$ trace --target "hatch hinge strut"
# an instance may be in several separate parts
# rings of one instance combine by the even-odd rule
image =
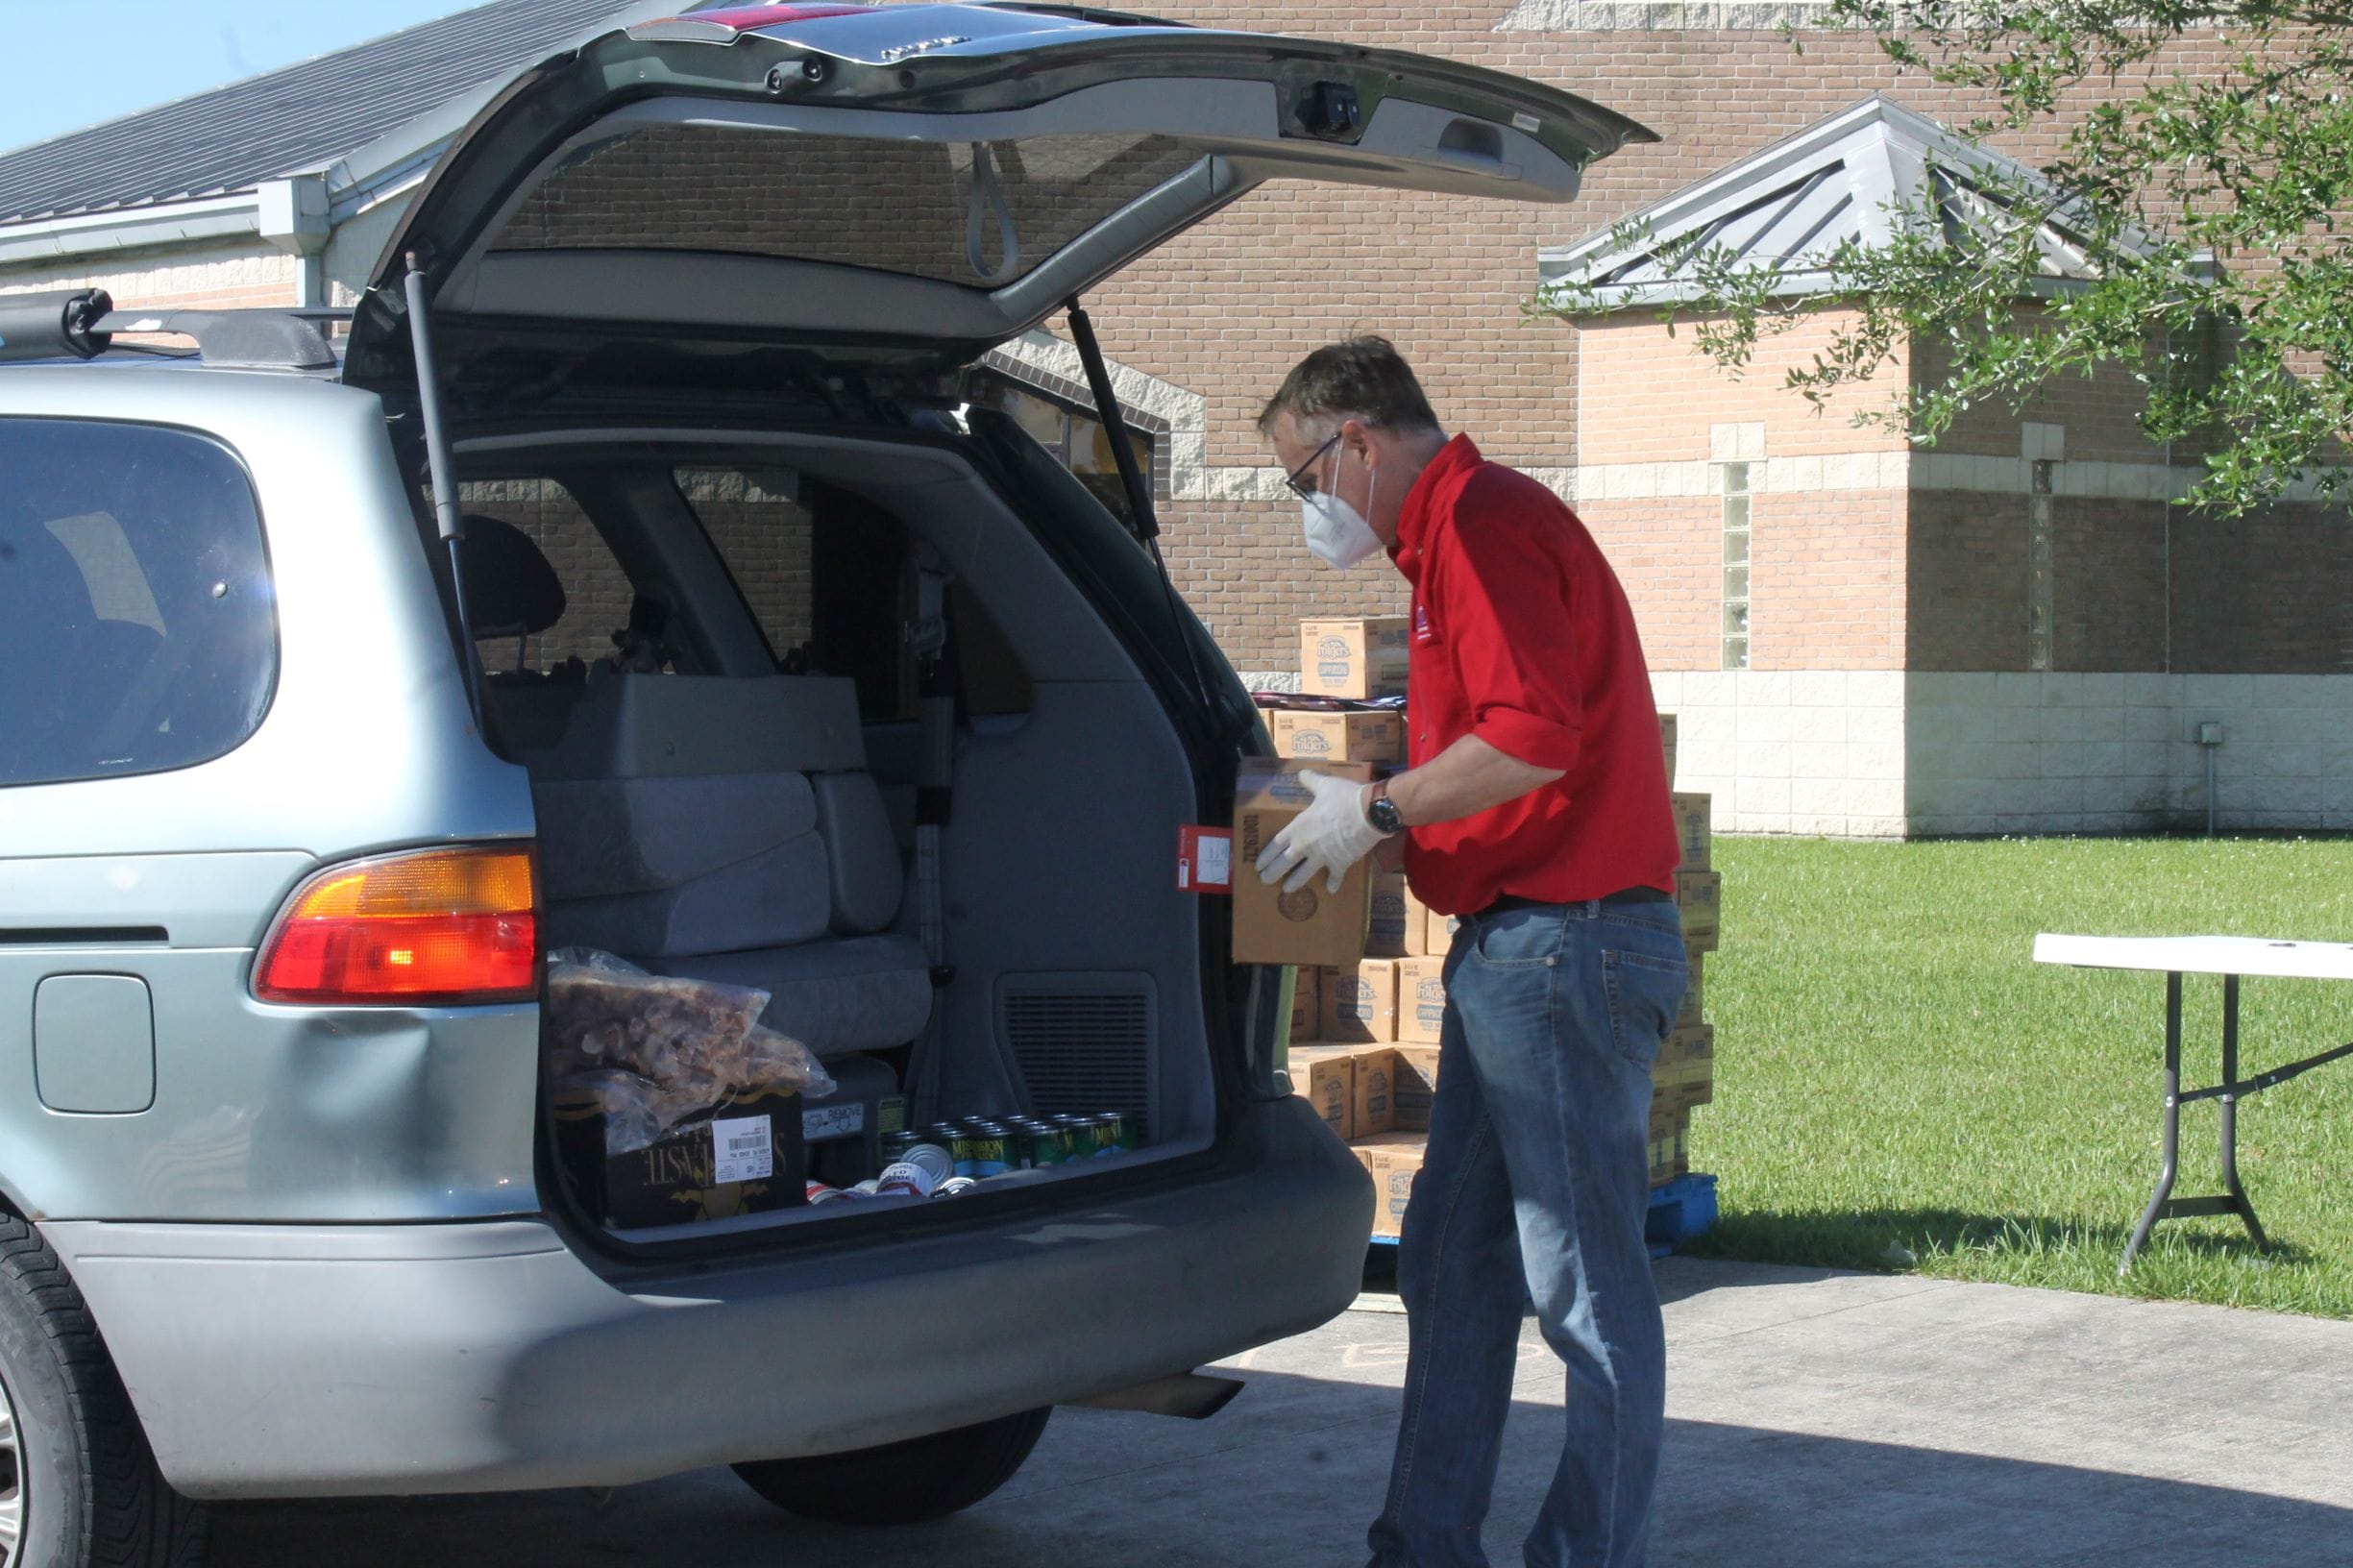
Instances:
[[[480,668],[473,631],[464,576],[462,543],[465,524],[456,494],[456,478],[435,376],[430,331],[428,280],[415,252],[408,252],[404,281],[430,491],[438,531],[448,552],[467,698],[478,732],[484,723]]]

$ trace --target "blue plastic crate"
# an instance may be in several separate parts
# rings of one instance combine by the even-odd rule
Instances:
[[[1652,1189],[1646,1223],[1646,1236],[1653,1257],[1663,1257],[1684,1246],[1712,1228],[1718,1213],[1716,1187],[1718,1178],[1713,1174],[1696,1173],[1675,1179]],[[1375,1246],[1396,1246],[1398,1237],[1377,1236],[1370,1238]]]

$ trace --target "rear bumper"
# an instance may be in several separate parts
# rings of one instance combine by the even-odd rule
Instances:
[[[167,1478],[196,1499],[417,1493],[627,1483],[715,1463],[860,1448],[1114,1390],[1315,1326],[1343,1309],[1358,1288],[1372,1197],[1360,1168],[1297,1100],[1260,1106],[1240,1139],[1251,1159],[1246,1172],[948,1237],[607,1282],[539,1221],[393,1226],[231,1226],[61,1222],[43,1228],[88,1298]]]

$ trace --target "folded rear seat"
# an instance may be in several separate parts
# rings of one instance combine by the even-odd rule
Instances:
[[[597,668],[585,687],[562,693],[522,685],[489,693],[502,733],[538,743],[513,749],[532,776],[549,946],[600,946],[657,971],[758,987],[772,995],[763,1021],[825,1055],[907,1043],[923,1030],[933,992],[920,943],[894,930],[906,878],[878,787],[867,770],[853,682],[845,678],[778,675],[743,678],[612,673]],[[553,723],[539,709],[559,704],[566,710]]]

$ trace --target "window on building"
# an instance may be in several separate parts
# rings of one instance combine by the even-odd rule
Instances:
[[[1060,399],[1027,384],[998,375],[976,378],[973,392],[974,403],[1010,414],[1035,439],[1076,476],[1106,508],[1124,521],[1133,522],[1110,436],[1091,407]],[[1154,478],[1152,441],[1148,436],[1132,429],[1127,433],[1148,491]]]
[[[2037,459],[2032,462],[2029,502],[2028,567],[2028,666],[2031,671],[2046,672],[2053,669],[2053,622],[2055,610],[2054,514],[2054,460]]]
[[[1734,671],[1750,667],[1752,465],[1746,462],[1722,464],[1723,518],[1721,668]]]
[[[209,437],[167,428],[80,420],[0,418],[0,786],[158,772],[211,760],[234,749],[257,729],[274,691],[278,656],[273,589],[255,496],[245,469],[229,450]]]

